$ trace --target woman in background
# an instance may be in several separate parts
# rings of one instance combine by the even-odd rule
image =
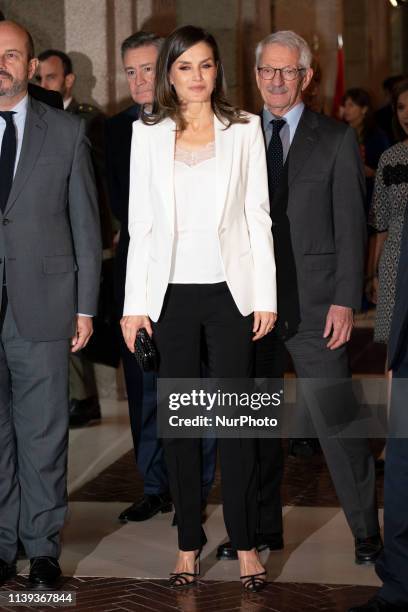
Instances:
[[[129,226],[130,241],[127,268],[125,305],[122,329],[128,348],[133,352],[137,331],[143,327],[153,336],[160,355],[159,378],[200,378],[200,359],[202,343],[206,343],[209,376],[220,378],[250,378],[253,343],[273,329],[276,317],[275,267],[269,205],[265,149],[259,118],[236,109],[225,99],[223,70],[217,45],[212,35],[200,28],[187,25],[174,31],[166,40],[158,58],[153,112],[134,124],[131,156]],[[238,550],[242,584],[247,590],[258,591],[265,585],[266,575],[255,548],[257,513],[257,478],[255,440],[238,438],[218,439],[223,488],[223,505],[226,527],[234,548]],[[179,549],[175,569],[170,578],[171,587],[179,588],[194,585],[199,573],[199,554],[206,540],[201,524],[201,496],[199,439],[163,439],[172,497],[178,520]]]
[[[372,209],[369,221],[376,233],[371,239],[368,275],[369,279],[368,291],[371,300],[377,304],[374,340],[378,342],[388,343],[388,339],[395,300],[395,290],[405,212],[408,202],[408,79],[397,84],[393,93],[393,104],[395,132],[399,142],[390,148],[381,156],[376,177]]]
[[[358,140],[366,178],[366,215],[368,216],[371,204],[374,186],[375,176],[381,154],[391,145],[385,133],[376,126],[374,116],[371,99],[369,93],[363,89],[359,88],[352,88],[346,91],[343,101],[344,111],[344,119],[349,125],[355,129]]]

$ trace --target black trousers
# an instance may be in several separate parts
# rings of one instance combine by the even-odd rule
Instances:
[[[200,378],[201,366],[201,344],[205,341],[207,352],[209,377],[240,378],[250,377],[252,373],[252,314],[244,318],[237,309],[226,283],[202,285],[169,284],[159,322],[154,324],[154,337],[160,356],[159,378]],[[257,473],[255,441],[250,439],[218,439],[218,443],[222,480],[224,519],[228,534],[235,548],[239,550],[249,550],[254,547],[257,522]],[[201,466],[200,439],[163,439],[171,493],[178,519],[179,548],[185,551],[199,549],[202,543],[201,512],[201,489],[200,482]]]
[[[284,458],[281,438],[258,438],[256,443],[259,477],[257,543],[262,544],[268,543],[271,536],[281,535],[283,531],[281,488],[284,465]],[[258,378],[284,378],[286,358],[286,350],[284,344],[279,338],[274,330],[255,343],[254,344],[254,358],[253,377]]]
[[[394,367],[391,401],[389,435],[386,448],[386,459],[384,489],[384,549],[376,565],[376,572],[384,583],[379,592],[380,596],[388,602],[401,605],[401,609],[408,609],[408,438],[398,436],[405,433],[407,420],[406,416],[408,388],[408,338],[405,338],[406,345],[399,361]]]
[[[324,416],[333,406],[307,401],[303,398],[305,412],[300,414],[305,426],[310,423],[318,436],[341,504],[354,537],[363,538],[373,536],[379,532],[375,487],[375,474],[374,461],[368,441],[364,439],[356,439],[328,437]],[[327,340],[322,337],[322,331],[300,331],[285,342],[278,337],[274,332],[259,341],[256,349],[255,376],[262,377],[279,378],[283,376],[286,349],[291,355],[297,375],[300,379],[326,378],[347,380],[350,375],[346,345],[332,352],[326,348]],[[258,448],[259,454],[260,498],[258,536],[261,542],[268,543],[268,534],[278,532],[282,525],[279,507],[281,502],[279,493],[282,476],[283,462],[276,440],[260,439]],[[344,410],[351,410],[350,399],[347,394],[343,399]],[[341,403],[341,395],[335,401]]]

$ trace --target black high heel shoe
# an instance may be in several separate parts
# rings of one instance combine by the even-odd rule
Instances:
[[[253,575],[240,576],[240,580],[242,581],[242,585],[245,590],[249,592],[259,592],[265,587],[267,583],[266,579],[262,579],[261,577],[266,577],[267,573],[265,569],[264,571]]]
[[[195,572],[187,572],[171,573],[169,580],[169,586],[174,589],[180,589],[189,588],[197,584],[197,579],[200,574],[200,555],[202,550],[202,546],[198,552],[195,558],[194,567]],[[189,580],[190,577],[193,580]]]

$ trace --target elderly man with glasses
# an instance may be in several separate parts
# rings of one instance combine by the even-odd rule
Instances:
[[[311,53],[306,41],[292,31],[280,31],[268,36],[257,45],[255,73],[257,84],[264,102],[261,116],[265,139],[268,170],[270,205],[277,271],[278,301],[278,319],[274,331],[256,344],[254,377],[280,378],[284,375],[285,349],[291,354],[297,376],[301,379],[303,419],[319,439],[341,504],[355,539],[355,559],[358,564],[373,564],[382,548],[376,503],[374,462],[367,440],[327,436],[327,424],[350,422],[355,408],[349,386],[350,373],[347,350],[353,324],[353,310],[361,306],[365,244],[364,175],[353,130],[341,123],[306,108],[302,101],[302,94],[312,80]],[[282,547],[282,525],[279,489],[282,471],[282,453],[278,439],[258,439],[259,470],[259,510],[258,549]],[[218,550],[219,557],[232,558],[233,552],[228,542]],[[322,383],[321,395],[310,393],[312,379],[314,385]]]

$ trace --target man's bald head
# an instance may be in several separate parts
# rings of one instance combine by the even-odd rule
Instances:
[[[13,107],[16,103],[25,96],[27,92],[28,80],[33,77],[37,67],[38,62],[34,57],[34,51],[32,39],[29,33],[25,28],[14,22],[5,20],[0,22],[0,105],[3,111]]]
[[[28,61],[34,58],[35,54],[34,45],[33,39],[30,33],[24,27],[17,23],[13,21],[4,19],[4,15],[0,12],[3,17],[3,19],[0,18],[0,36],[2,35],[3,27],[6,32],[14,31],[16,35],[24,38],[27,53],[27,57]]]

